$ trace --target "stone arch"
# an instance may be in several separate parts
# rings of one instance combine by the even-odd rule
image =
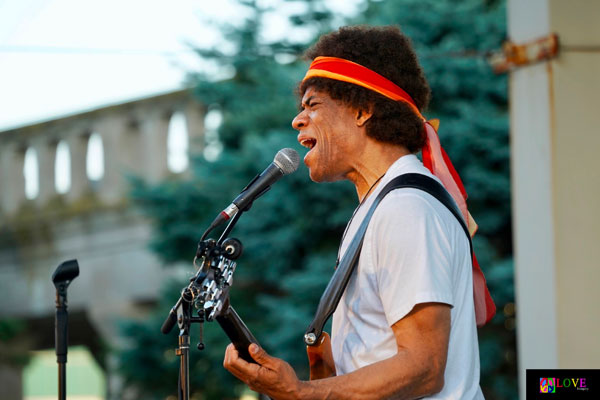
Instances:
[[[23,170],[24,182],[24,187],[25,197],[30,200],[36,199],[38,197],[40,190],[40,177],[39,160],[37,150],[33,146],[29,146],[26,150],[24,156]]]
[[[55,160],[54,165],[55,187],[55,191],[59,194],[65,194],[69,192],[71,188],[71,153],[69,143],[65,140],[60,140],[56,146]]]
[[[97,131],[93,131],[89,136],[87,140],[86,159],[86,176],[90,182],[96,182],[101,181],[105,173],[105,165],[104,142],[101,135]]]
[[[181,111],[175,111],[170,116],[169,121],[166,147],[167,145],[167,165],[170,171],[174,173],[180,173],[186,171],[189,165],[189,132],[186,115]]]
[[[218,158],[223,149],[223,146],[219,139],[218,130],[223,121],[223,116],[220,108],[216,105],[210,106],[207,112],[204,116],[204,125],[205,129],[204,136],[204,142],[205,146],[203,152],[204,158],[208,161],[213,161]]]

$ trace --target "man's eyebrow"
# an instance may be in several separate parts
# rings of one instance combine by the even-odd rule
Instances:
[[[300,102],[299,107],[300,111],[301,111],[305,108],[305,104],[306,106],[310,106],[310,103],[315,96],[313,96],[315,95],[311,96],[305,101],[301,101],[301,104]]]

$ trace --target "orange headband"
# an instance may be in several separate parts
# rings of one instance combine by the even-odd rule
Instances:
[[[321,77],[350,83],[367,88],[395,101],[401,101],[409,105],[414,112],[424,121],[426,120],[421,114],[419,110],[411,96],[398,86],[386,78],[372,70],[354,62],[336,57],[327,57],[321,56],[315,58],[305,76],[303,81],[313,77]]]

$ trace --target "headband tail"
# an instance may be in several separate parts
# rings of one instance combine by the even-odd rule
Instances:
[[[463,184],[459,176],[445,151],[442,147],[434,125],[438,126],[437,121],[425,122],[426,138],[426,144],[422,151],[423,164],[437,177],[442,181],[442,183],[456,202],[467,224],[471,236],[474,235],[477,229],[477,225],[468,210],[466,204],[467,194]],[[482,326],[491,320],[497,310],[488,289],[485,278],[474,253],[473,254],[473,288],[476,322],[478,326]]]
[[[475,311],[476,322],[477,326],[481,327],[490,321],[494,316],[496,312],[496,306],[489,292],[484,274],[480,267],[475,254],[473,254],[473,287]]]
[[[442,148],[436,131],[430,123],[426,122],[425,124],[427,139],[427,143],[423,150],[423,157],[429,159],[431,164],[428,167],[432,173],[440,179],[445,187],[457,203],[465,221],[468,223],[468,213],[466,203],[466,192],[462,183],[444,150]]]

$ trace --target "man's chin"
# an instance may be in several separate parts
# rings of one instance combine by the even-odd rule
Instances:
[[[328,175],[318,171],[311,169],[309,169],[309,176],[312,181],[317,183],[332,182],[339,180],[334,177]]]
[[[323,174],[319,173],[319,171],[313,168],[310,168],[309,166],[309,176],[312,181],[318,183],[326,181],[323,176]]]
[[[315,173],[314,174],[312,170],[309,172],[309,176],[312,181],[317,183],[324,182],[324,181],[320,175]]]

